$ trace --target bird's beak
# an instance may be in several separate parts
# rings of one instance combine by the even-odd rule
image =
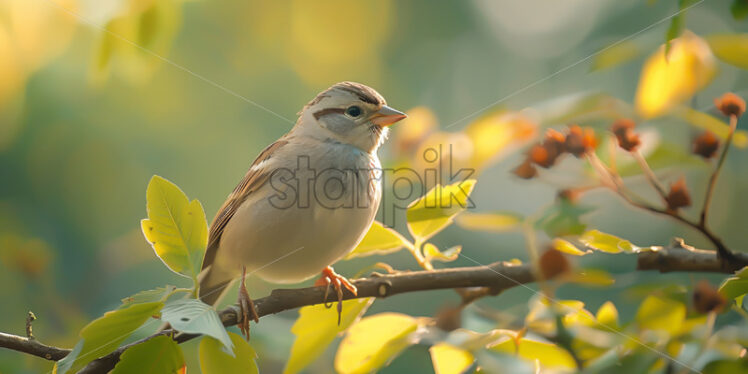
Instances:
[[[385,105],[371,117],[371,122],[377,125],[382,126],[389,126],[407,117],[405,113],[401,112],[386,105]]]

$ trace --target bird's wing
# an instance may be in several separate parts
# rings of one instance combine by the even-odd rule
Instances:
[[[255,160],[243,178],[224,203],[216,215],[210,227],[208,244],[203,262],[202,270],[213,264],[223,231],[226,226],[237,210],[250,194],[264,185],[271,175],[273,171],[266,167],[262,167],[262,163],[269,160],[275,153],[280,148],[289,143],[287,140],[280,139],[264,149]]]

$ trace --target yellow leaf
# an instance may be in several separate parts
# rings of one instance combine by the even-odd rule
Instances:
[[[398,126],[394,126],[393,134],[391,138],[391,141],[395,149],[398,154],[411,154],[413,149],[431,132],[437,127],[437,119],[434,113],[428,107],[415,107],[405,113],[409,116],[404,120]]]
[[[351,253],[347,255],[346,259],[357,257],[362,257],[377,254],[384,254],[394,252],[405,246],[411,246],[412,244],[396,231],[390,228],[385,228],[381,222],[374,221],[362,240]]]
[[[745,33],[741,34],[724,34],[712,35],[706,38],[713,53],[720,59],[728,63],[743,69],[748,69],[748,34]]]
[[[675,106],[688,100],[712,80],[716,72],[716,64],[707,44],[697,36],[689,32],[684,32],[681,37],[674,39],[670,42],[671,47],[669,53],[665,54],[665,45],[661,46],[658,50],[645,61],[640,77],[635,100],[635,106],[639,115],[646,119],[656,117],[666,113]]]
[[[553,248],[561,252],[577,256],[582,256],[588,253],[579,249],[571,243],[565,240],[559,238],[553,239],[552,246]]]
[[[106,24],[107,30],[135,43],[127,43],[112,35],[107,32],[102,32],[94,57],[94,68],[90,73],[90,79],[96,83],[101,83],[108,77],[110,68],[129,83],[140,84],[147,82],[156,70],[163,62],[163,58],[157,56],[166,56],[181,25],[182,18],[181,9],[181,2],[177,0],[135,1],[132,6],[122,7]]]
[[[203,257],[207,244],[207,223],[204,211],[199,201],[195,200],[190,202],[185,194],[174,184],[158,176],[154,176],[149,183],[147,190],[147,201],[148,219],[142,220],[142,229],[146,238],[152,245],[159,258],[173,271],[188,277],[195,279],[200,271]]]
[[[291,349],[290,355],[283,372],[285,374],[298,373],[324,352],[327,347],[335,338],[338,334],[344,331],[366,311],[373,301],[373,298],[362,298],[343,301],[343,305],[340,326],[337,322],[338,318],[337,313],[334,309],[327,308],[322,304],[304,307],[300,309],[299,316],[291,329],[296,338]]]
[[[673,113],[674,115],[695,126],[712,132],[723,139],[726,139],[729,132],[729,125],[709,114],[687,107],[683,107]],[[736,146],[740,148],[746,148],[748,145],[748,133],[744,130],[737,130],[734,134],[732,142]]]
[[[509,149],[519,147],[536,135],[537,125],[526,117],[516,113],[497,112],[480,118],[466,127],[464,131],[472,143],[472,155],[469,163],[471,167],[478,169],[484,168],[496,160]]]
[[[515,213],[465,213],[460,215],[456,219],[456,223],[462,227],[470,230],[496,232],[504,232],[519,229],[522,221],[523,217]]]
[[[630,61],[638,57],[642,52],[640,47],[634,41],[625,41],[609,46],[595,56],[592,62],[591,70],[595,71],[608,69]]]
[[[447,186],[438,185],[432,189],[423,196],[410,204],[407,209],[406,215],[408,222],[408,227],[412,235],[420,241],[424,241],[440,231],[450,224],[455,216],[470,206],[473,203],[469,200],[469,196],[473,189],[476,182],[473,178],[462,182],[455,183]]]
[[[450,344],[442,342],[432,346],[429,350],[434,368],[436,374],[459,374],[463,373],[472,365],[475,360],[474,356],[469,351],[458,348]]]
[[[568,275],[565,279],[570,282],[576,283],[584,285],[604,287],[609,286],[615,283],[615,279],[607,272],[603,270],[593,269],[586,269]]]
[[[636,313],[635,320],[641,329],[656,330],[662,330],[671,333],[678,331],[686,316],[686,308],[683,303],[670,299],[662,298],[654,296],[648,296],[643,302]]]
[[[335,358],[335,370],[341,374],[348,374],[371,373],[385,365],[398,354],[412,343],[409,338],[410,334],[416,331],[419,325],[418,319],[407,315],[396,313],[383,313],[364,318],[350,328],[340,345]]]
[[[596,318],[599,323],[606,326],[614,328],[618,328],[618,313],[617,309],[614,304],[610,301],[606,301],[598,310],[596,314]]]
[[[549,368],[555,368],[576,369],[576,363],[570,353],[554,344],[545,342],[537,341],[526,338],[519,339],[516,344],[514,340],[508,338],[493,346],[488,348],[494,351],[518,356],[531,362],[538,361],[542,367]]]
[[[436,246],[431,243],[426,243],[423,248],[425,258],[427,262],[434,260],[442,262],[450,262],[456,260],[461,252],[462,246],[455,246],[448,249],[443,252],[440,251]]]
[[[642,249],[628,241],[612,235],[595,230],[591,230],[584,233],[579,239],[580,242],[593,249],[609,253],[632,252],[637,252]]]
[[[247,341],[240,336],[232,332],[228,332],[230,338],[233,344],[233,357],[224,351],[224,345],[220,341],[208,336],[204,336],[201,341],[199,347],[200,370],[204,374],[244,373],[249,374],[255,374],[259,372],[256,362],[257,354]]]

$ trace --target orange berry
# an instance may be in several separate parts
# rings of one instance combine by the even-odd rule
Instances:
[[[746,103],[744,99],[734,93],[728,92],[723,95],[719,98],[715,99],[715,105],[724,115],[729,117],[733,115],[739,117],[745,112],[746,108]]]

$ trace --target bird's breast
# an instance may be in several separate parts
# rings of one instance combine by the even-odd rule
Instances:
[[[275,172],[269,183],[257,191],[244,202],[227,225],[220,243],[219,260],[226,266],[240,267],[244,265],[261,277],[272,282],[285,283],[298,282],[319,274],[320,270],[342,258],[356,246],[368,229],[375,216],[381,197],[381,172],[378,160],[368,154],[346,153],[334,148],[319,152],[298,153],[295,165],[286,165]]]

